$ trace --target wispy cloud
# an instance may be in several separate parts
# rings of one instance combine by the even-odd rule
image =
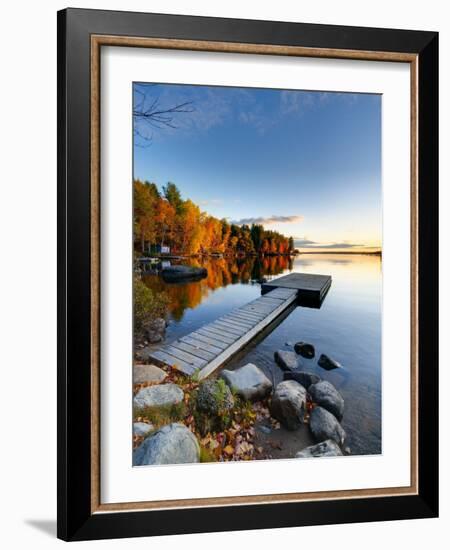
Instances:
[[[322,243],[305,238],[298,238],[294,240],[295,247],[300,248],[304,248],[327,249],[342,249],[365,248],[367,245],[360,243],[353,243],[346,241],[342,242]]]
[[[298,247],[306,247],[319,244],[314,241],[307,239],[301,238],[303,239],[295,239],[294,242],[295,246]]]
[[[147,96],[147,101],[151,102],[156,99],[161,109],[168,109],[178,104],[189,102],[192,112],[175,116],[173,122],[174,128],[155,129],[151,136],[157,138],[163,135],[171,135],[175,132],[183,132],[186,136],[198,132],[207,132],[213,128],[235,122],[254,128],[258,134],[264,135],[286,118],[294,116],[300,118],[308,111],[318,109],[334,100],[349,102],[357,101],[358,94],[334,92],[307,91],[295,90],[267,91],[263,92],[245,88],[230,88],[183,85],[140,84],[140,95],[135,96],[135,101],[140,101],[143,93]],[[268,109],[268,100],[270,105]]]
[[[298,91],[284,90],[280,94],[280,110],[281,114],[285,115],[289,115],[293,113],[298,113],[302,114],[305,110],[311,108],[315,103],[315,99],[313,93],[299,93]]]
[[[254,127],[259,134],[263,135],[278,122],[276,117],[267,115],[263,113],[260,105],[257,104],[253,106],[253,110],[240,111],[238,117],[239,121],[243,124]]]
[[[235,220],[230,223],[238,225],[248,225],[255,224],[268,225],[278,223],[289,223],[300,222],[303,220],[303,216],[299,215],[279,216],[274,215],[269,217],[257,217],[243,218],[239,220]]]
[[[198,201],[199,205],[204,206],[216,205],[220,205],[224,203],[223,199],[216,199],[212,198],[214,199],[202,200]]]

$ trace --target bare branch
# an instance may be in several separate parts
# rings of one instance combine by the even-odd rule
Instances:
[[[175,129],[179,127],[174,120],[181,114],[188,114],[196,111],[191,101],[186,101],[167,108],[161,106],[159,97],[149,97],[146,92],[148,87],[155,86],[152,84],[139,85],[137,84],[134,89],[135,93],[133,112],[134,130],[134,135],[145,141],[151,141],[153,137],[152,129],[165,129],[163,128]],[[146,127],[149,132],[145,131]],[[142,86],[140,90],[138,86]]]

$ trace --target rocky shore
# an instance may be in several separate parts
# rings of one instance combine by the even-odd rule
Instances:
[[[344,413],[344,398],[330,382],[316,375],[302,370],[300,357],[314,358],[316,352],[311,344],[299,341],[294,347],[295,351],[275,350],[274,361],[283,371],[283,380],[275,386],[261,368],[254,364],[249,363],[235,370],[223,369],[217,377],[200,382],[195,375],[188,377],[169,367],[164,369],[144,363],[141,356],[134,368],[134,416],[133,433],[134,449],[133,464],[137,466],[155,464],[167,464],[273,458],[271,450],[278,444],[270,436],[282,427],[290,432],[298,446],[290,449],[290,458],[333,457],[349,454],[349,449],[344,447],[346,434],[341,424]],[[332,368],[344,368],[331,358],[321,355],[318,364],[326,371]]]

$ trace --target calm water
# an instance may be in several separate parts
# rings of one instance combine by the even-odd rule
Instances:
[[[252,361],[265,371],[268,376],[277,382],[282,380],[282,372],[272,359],[276,349],[289,349],[296,342],[301,340],[312,343],[316,349],[316,358],[311,360],[300,358],[302,369],[316,373],[336,386],[345,399],[345,412],[342,424],[347,433],[347,443],[354,454],[373,454],[381,452],[381,258],[377,256],[320,254],[299,256],[293,261],[284,257],[274,257],[261,260],[252,258],[241,262],[222,259],[209,260],[202,263],[208,270],[208,277],[200,281],[181,284],[165,284],[158,275],[144,276],[144,282],[154,290],[164,290],[169,294],[171,302],[171,318],[166,341],[170,341],[188,333],[259,296],[261,276],[270,279],[292,272],[304,272],[332,275],[332,285],[320,309],[297,307],[264,339],[248,347],[226,367],[235,368]],[[346,368],[326,372],[316,364],[320,353],[325,353],[340,362]]]

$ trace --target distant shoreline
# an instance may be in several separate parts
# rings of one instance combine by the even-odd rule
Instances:
[[[301,252],[297,255],[302,255],[309,254],[307,255],[318,254],[322,254],[345,255],[369,255],[382,256],[382,251],[365,252],[363,251],[331,251],[326,250],[322,251],[315,251]]]

